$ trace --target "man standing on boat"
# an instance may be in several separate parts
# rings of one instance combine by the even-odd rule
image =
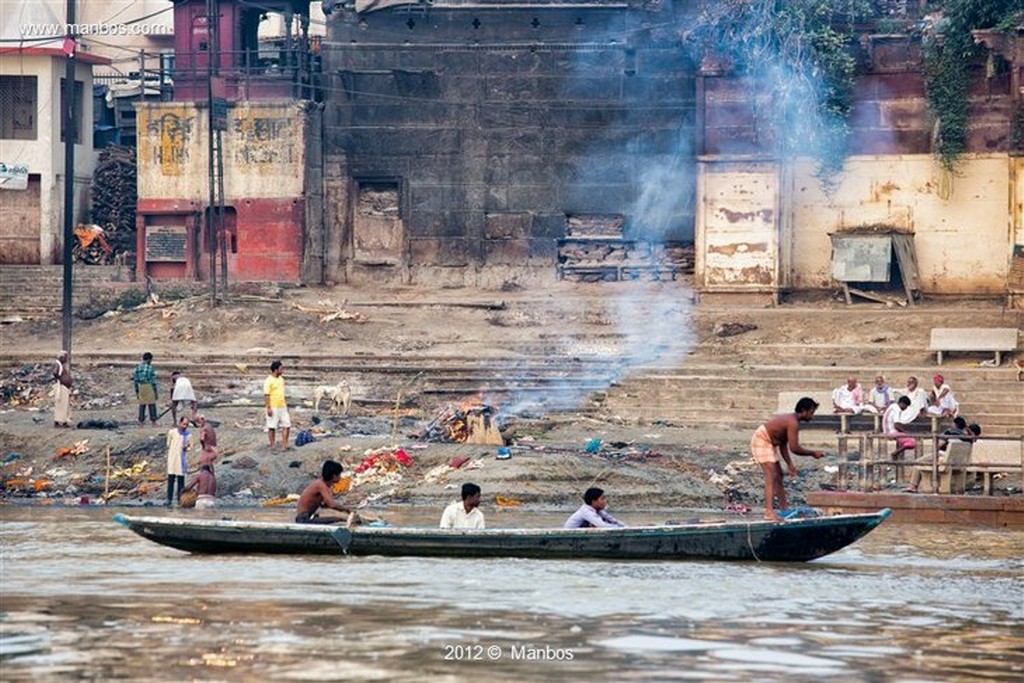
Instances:
[[[785,461],[790,477],[796,477],[797,470],[792,461],[790,453],[812,457],[818,459],[825,457],[823,452],[809,450],[800,446],[798,436],[799,422],[810,422],[819,404],[809,397],[802,397],[796,404],[794,413],[777,415],[762,425],[755,431],[750,444],[751,456],[761,466],[764,476],[765,498],[765,519],[778,522],[783,520],[773,507],[773,501],[777,498],[782,511],[788,507],[784,488],[781,461]]]
[[[454,501],[446,507],[440,521],[440,529],[485,529],[484,515],[479,508],[481,493],[481,488],[473,483],[464,483],[461,490],[461,501]]]

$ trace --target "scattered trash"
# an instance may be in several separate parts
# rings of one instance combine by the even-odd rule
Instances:
[[[587,453],[593,454],[599,452],[602,444],[602,439],[598,438],[592,438],[585,446],[583,450]]]
[[[498,447],[496,454],[496,459],[501,460],[507,460],[512,457],[511,450],[506,447]]]
[[[497,495],[495,499],[495,504],[499,507],[519,507],[522,503],[518,500],[513,498]]]
[[[88,445],[88,438],[74,443],[74,445],[70,447],[62,447],[57,449],[56,456],[58,458],[66,457],[72,455],[77,455],[87,453],[91,450]]]
[[[316,440],[311,431],[309,430],[300,430],[296,436],[295,441],[295,446],[300,447],[312,443]]]

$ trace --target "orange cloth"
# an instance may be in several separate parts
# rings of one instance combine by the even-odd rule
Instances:
[[[777,447],[773,444],[765,426],[761,425],[754,433],[750,443],[750,448],[751,454],[754,460],[759,463],[773,463],[781,461],[778,452]]]

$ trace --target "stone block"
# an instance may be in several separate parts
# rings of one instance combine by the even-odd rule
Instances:
[[[489,240],[495,240],[504,239],[508,240],[525,238],[531,234],[532,220],[532,214],[524,213],[487,213],[484,217],[484,237]]]

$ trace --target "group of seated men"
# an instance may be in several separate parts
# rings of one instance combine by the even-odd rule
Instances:
[[[906,407],[900,409],[899,419],[894,421],[904,424],[909,424],[922,414],[932,415],[945,418],[955,418],[959,412],[959,405],[950,386],[942,375],[936,374],[933,378],[933,386],[928,392],[920,387],[916,377],[908,377],[905,391],[893,390],[882,375],[877,375],[871,388],[866,394],[855,375],[849,375],[845,384],[835,389],[832,394],[833,409],[836,414],[884,414],[895,406],[899,406],[899,398],[907,398]]]
[[[943,436],[962,436],[967,440],[975,440],[981,435],[981,427],[975,423],[969,424],[959,413],[959,405],[950,386],[942,375],[936,374],[933,378],[933,387],[927,392],[918,385],[917,378],[912,376],[908,378],[905,392],[893,391],[882,375],[876,376],[874,384],[866,397],[855,375],[848,376],[846,384],[835,389],[832,398],[835,413],[859,414],[863,413],[882,414],[881,433],[894,438],[895,449],[890,455],[893,460],[901,459],[904,453],[916,449],[918,440],[906,434],[906,427],[923,414],[953,419],[953,426],[943,432]],[[917,492],[922,475],[920,470],[915,469],[906,492]],[[948,440],[940,440],[937,445],[941,456],[948,446]],[[920,462],[932,463],[932,456],[925,456]]]

